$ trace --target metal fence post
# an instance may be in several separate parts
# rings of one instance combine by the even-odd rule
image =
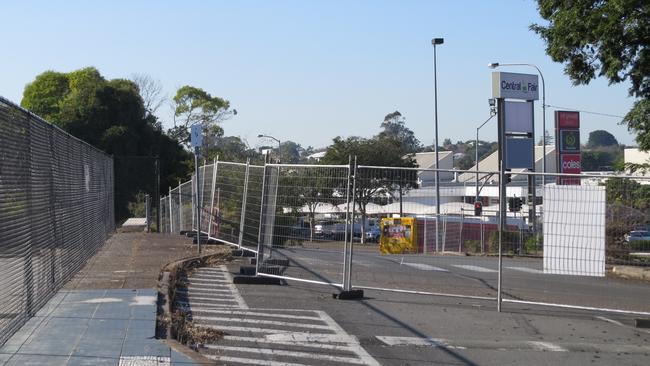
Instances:
[[[146,226],[146,230],[149,234],[151,226],[150,220],[151,222],[150,207],[150,196],[151,195],[147,194],[145,196],[145,212]]]
[[[350,245],[348,251],[347,269],[345,273],[344,284],[344,291],[351,291],[351,265],[353,258],[353,238],[355,217],[356,203],[356,191],[357,169],[357,158],[355,155],[354,162],[354,172],[352,176],[352,185],[353,183],[352,192],[352,205],[353,207],[351,224],[352,222],[352,234],[350,240]]]
[[[343,258],[343,285],[344,291],[349,291],[349,284],[346,280],[347,267],[348,257],[348,233],[350,226],[350,195],[351,171],[351,156],[349,156],[347,180],[346,189],[346,214],[345,219],[346,225],[345,230]],[[352,228],[350,232],[350,237],[353,237],[354,233],[354,223],[352,223]],[[350,247],[352,244],[352,239],[350,242]]]
[[[183,216],[182,201],[182,197],[181,182],[179,179],[178,189],[178,193],[177,191],[178,196],[178,200],[179,204],[178,203],[179,211],[179,227],[178,229],[179,233],[184,230],[183,229]]]
[[[262,188],[260,208],[258,239],[257,255],[256,262],[256,270],[255,274],[258,274],[263,253],[262,237],[263,229],[263,218],[265,199],[266,183],[267,165],[266,162],[263,169],[262,182]]]
[[[169,206],[169,210],[170,226],[169,224],[170,230],[170,234],[173,234],[173,214],[172,195],[172,191],[171,186],[168,187],[169,191],[169,197],[168,195]]]
[[[246,165],[246,169],[245,173],[242,202],[240,217],[240,223],[238,241],[238,248],[241,249],[243,242],[243,236],[245,227],[246,207],[247,199],[248,185],[249,177],[250,159],[247,159]]]
[[[218,164],[218,155],[217,158],[213,160],[213,170],[212,183],[211,192],[210,213],[208,227],[207,231],[208,233],[208,237],[210,237],[211,231],[213,226],[214,208],[214,199],[216,183]]]

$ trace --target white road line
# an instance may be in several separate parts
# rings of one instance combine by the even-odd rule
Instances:
[[[453,265],[451,266],[455,267],[472,271],[487,273],[493,273],[498,272],[495,270],[483,267],[471,265]]]
[[[203,310],[199,309],[193,309],[193,313],[201,312],[221,314],[253,316],[266,317],[289,319],[314,320],[321,320],[321,317],[300,316],[296,315],[276,314],[249,311],[233,310],[213,310],[209,309]]]
[[[214,284],[219,285],[223,283],[227,283],[228,279],[224,277],[223,279],[216,279],[204,280],[191,278],[186,282],[191,284],[194,283],[203,285]]]
[[[237,318],[211,317],[207,316],[192,316],[193,320],[199,320],[219,322],[236,323],[253,323],[262,325],[271,325],[296,328],[316,329],[320,329],[327,330],[332,329],[326,325],[322,325],[299,323],[284,322],[280,321],[264,320],[257,319]]]
[[[191,278],[197,278],[206,280],[213,279],[221,279],[225,277],[223,273],[215,273],[217,272],[209,274],[201,273],[195,273],[188,277]]]
[[[255,327],[246,327],[226,326],[220,325],[202,324],[202,326],[224,331],[243,332],[257,333],[270,334],[282,334],[291,333],[293,332],[282,329],[259,328]]]
[[[404,345],[409,346],[423,346],[442,347],[452,349],[466,349],[466,347],[460,346],[455,346],[450,344],[448,340],[436,338],[411,337],[391,336],[376,336],[376,338],[387,345],[392,346],[400,346]]]
[[[365,364],[364,361],[356,358],[337,356],[333,356],[325,354],[317,354],[304,352],[280,350],[264,348],[252,348],[244,347],[226,346],[206,344],[205,348],[223,351],[227,351],[249,353],[254,353],[264,355],[282,356],[303,358],[314,359],[333,362],[340,362],[350,364]]]
[[[205,293],[229,293],[231,292],[230,288],[217,288],[215,289],[205,290],[193,289],[192,291],[184,290],[176,290],[177,293]]]
[[[237,301],[240,307],[244,309],[248,309],[248,305],[246,304],[244,300],[241,296],[237,288],[233,283],[233,279],[229,272],[228,273],[226,266],[222,264],[219,268],[223,269],[224,276],[228,279],[229,283],[228,285],[232,291],[232,295]]]
[[[607,318],[603,316],[596,316],[595,318],[620,326],[624,326],[624,324],[618,321],[608,318]]]
[[[264,337],[253,337],[231,336],[223,336],[222,340],[226,341],[243,342],[245,343],[248,342],[259,344],[260,343],[265,343],[283,345],[295,346],[307,348],[313,348],[324,349],[339,350],[352,352],[354,351],[353,347],[346,346],[341,344],[328,344],[315,342],[311,341],[307,342],[287,341],[281,340],[274,340],[271,334]],[[348,343],[346,342],[340,342],[343,343]]]
[[[207,298],[208,301],[213,301],[217,303],[226,302],[228,302],[237,303],[236,299],[232,298]],[[193,300],[200,300],[200,297],[190,296],[187,300],[183,299],[184,300],[177,300],[177,302],[188,302],[194,303],[195,301]]]
[[[351,335],[348,335],[346,331],[336,323],[337,322],[326,313],[322,311],[317,311],[323,320],[335,330],[336,334],[347,335],[356,342],[350,342],[350,344],[354,349],[355,354],[362,360],[363,360],[365,365],[372,366],[381,366],[360,344],[357,338]]]
[[[217,279],[218,278],[203,279],[205,278],[190,277],[187,282],[192,283],[192,282],[199,283],[222,283],[227,281],[228,280],[224,277]]]
[[[194,300],[205,301],[211,301],[230,302],[238,302],[234,299],[224,298],[201,297],[197,296],[189,296],[190,303],[191,302]]]
[[[224,282],[225,283],[208,285],[206,284],[189,284],[186,289],[195,290],[204,290],[204,291],[208,290],[229,289],[230,289],[230,287],[228,283]]]
[[[356,337],[345,334],[322,334],[312,333],[290,332],[286,332],[282,333],[275,333],[266,335],[264,338],[268,340],[297,343],[337,343],[342,344],[359,343]]]
[[[203,355],[212,360],[234,363],[237,363],[253,365],[283,366],[311,366],[307,364],[290,363],[284,362],[280,362],[265,360],[253,359],[249,358],[233,357],[222,356],[210,355]]]
[[[202,267],[204,268],[199,268],[192,272],[192,275],[197,274],[221,274],[221,269],[217,267]]]
[[[538,274],[542,274],[545,273],[541,270],[525,267],[507,267],[505,268],[529,273]]]
[[[231,288],[226,284],[222,285],[224,286],[214,287],[198,287],[192,286],[188,287],[185,289],[179,291],[187,291],[196,293],[197,292],[225,292],[229,293],[231,292]]]
[[[567,352],[568,350],[558,345],[549,342],[535,341],[528,341],[527,343],[533,346],[535,349],[543,351],[562,352]]]
[[[446,269],[445,269],[438,267],[420,263],[401,263],[404,265],[415,268],[420,270],[431,271],[450,272]]]
[[[213,303],[195,302],[191,302],[181,301],[176,301],[176,303],[190,308],[198,307],[215,308],[228,308],[237,307],[234,302],[231,304],[217,304]]]

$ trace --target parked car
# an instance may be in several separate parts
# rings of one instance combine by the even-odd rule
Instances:
[[[625,240],[626,242],[639,241],[650,241],[650,231],[642,230],[635,230],[630,232],[630,233],[625,235]]]
[[[375,243],[379,242],[381,234],[379,225],[374,225],[372,226],[366,230],[365,236],[365,240],[368,242],[375,242]]]
[[[326,227],[331,225],[335,223],[332,221],[317,221],[314,226],[314,236],[317,237],[324,237],[325,235],[325,231]]]

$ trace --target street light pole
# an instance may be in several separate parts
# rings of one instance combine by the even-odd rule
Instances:
[[[440,165],[439,167],[438,130],[438,115],[437,92],[437,61],[436,46],[444,43],[444,38],[433,38],[431,42],[433,46],[433,54],[434,58],[433,62],[434,72],[434,105],[435,111],[434,115],[435,129],[435,139],[434,146],[436,167],[435,176],[436,198],[436,251],[438,251],[439,230],[440,208],[440,194],[439,183],[440,185],[439,173]]]
[[[527,63],[491,63],[487,66],[495,70],[497,67],[510,66],[526,66],[535,68],[539,74],[541,79],[542,85],[542,110],[543,108],[542,122],[543,126],[542,126],[543,155],[542,157],[543,173],[547,173],[546,156],[546,109],[545,92],[546,90],[544,77],[542,72],[536,65]],[[544,175],[543,181],[546,182],[546,176]]]
[[[281,149],[281,141],[278,139],[272,136],[260,134],[256,137],[261,138],[269,138],[277,142],[278,144],[278,163],[280,163]]]
[[[478,152],[479,136],[479,130],[486,124],[496,115],[495,111],[491,110],[490,113],[490,117],[486,120],[479,126],[476,129],[475,151],[476,173],[476,179],[475,198],[475,202],[478,201],[479,197],[479,156]]]

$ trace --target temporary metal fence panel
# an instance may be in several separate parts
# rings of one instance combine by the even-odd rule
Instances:
[[[257,267],[259,275],[325,284],[343,286],[345,242],[349,216],[347,207],[349,199],[350,166],[266,164],[262,200]]]
[[[161,226],[159,232],[163,234],[169,234],[171,231],[170,224],[169,201],[169,197],[165,196],[160,199],[159,205],[160,209],[160,222]]]
[[[473,204],[476,192],[473,186],[442,180],[440,186],[440,202],[436,202],[436,182],[425,178],[436,174],[433,169],[358,166],[354,177],[353,251],[351,277],[351,287],[430,294],[496,299],[498,283],[498,216],[487,212],[474,216]],[[486,208],[498,204],[498,191],[494,197],[483,197]],[[448,171],[440,170],[441,176],[454,177]]]
[[[263,179],[265,170],[264,166],[249,165],[248,169],[248,173],[246,181],[246,196],[244,212],[243,229],[241,240],[242,249],[257,253],[260,225],[260,219],[262,196]]]
[[[541,191],[536,208],[536,232],[530,226],[521,240],[517,232],[507,232],[504,238],[504,255],[503,282],[504,302],[519,302],[567,307],[645,313],[650,316],[650,292],[644,284],[607,275],[614,267],[623,265],[650,269],[650,237],[640,236],[650,230],[650,177],[641,176],[588,174],[574,175],[546,174],[546,184]],[[541,174],[531,174],[541,183]],[[558,181],[572,184],[557,185]],[[525,204],[521,211],[526,212],[528,208]],[[508,212],[513,216],[521,212]]]
[[[195,211],[193,202],[194,180],[191,180],[184,183],[180,184],[179,189],[179,199],[180,221],[179,232],[187,232],[192,231],[193,227],[193,223]]]
[[[170,190],[169,200],[170,202],[170,233],[175,234],[180,233],[181,229],[181,206],[182,198],[181,200],[180,186]]]
[[[650,315],[650,294],[644,285],[602,275],[614,265],[650,266],[650,241],[645,240],[650,226],[650,177],[583,174],[579,176],[513,172],[502,200],[507,201],[503,234],[499,235],[499,193],[497,172],[455,171],[441,170],[440,203],[436,203],[435,169],[358,166],[354,175],[348,166],[269,164],[263,167],[240,163],[219,162],[201,168],[202,177],[197,187],[202,193],[203,216],[202,227],[212,238],[258,253],[257,275],[345,287],[496,300],[501,276],[502,301],[555,306],[631,312]],[[186,182],[171,191],[168,199],[169,230],[177,233],[192,226],[192,182]],[[478,199],[482,204],[481,214],[475,215],[473,203]],[[479,172],[480,182],[460,181],[459,177],[475,177]],[[559,181],[576,185],[558,185]],[[638,293],[633,300],[628,293]],[[602,297],[603,290],[612,296]],[[576,270],[566,275],[567,268]]]
[[[0,205],[0,282],[4,290],[0,305],[0,344],[4,342],[42,306],[76,273],[104,242],[115,228],[113,190],[113,162],[110,156],[75,138],[5,99],[0,98]]]
[[[235,246],[239,246],[239,238],[242,209],[242,204],[244,196],[246,172],[246,164],[241,163],[221,162],[219,161],[214,175],[215,183],[210,193],[211,201],[208,209],[211,210],[208,220],[210,237]]]

